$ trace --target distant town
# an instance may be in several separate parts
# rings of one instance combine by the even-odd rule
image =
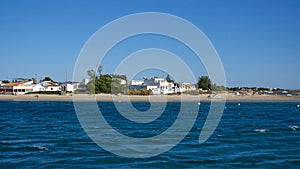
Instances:
[[[95,71],[91,70],[87,72],[90,78],[84,79],[80,82],[73,82],[69,81],[63,82],[55,82],[50,77],[46,77],[38,82],[35,78],[15,78],[11,81],[5,80],[0,80],[0,94],[5,95],[14,95],[37,94],[51,94],[62,95],[85,94],[94,94],[107,93],[114,94],[137,95],[165,95],[188,94],[194,95],[203,94],[231,93],[238,96],[251,95],[279,95],[294,96],[292,95],[300,96],[300,90],[288,90],[276,88],[239,87],[235,87],[231,88],[217,85],[212,83],[208,76],[203,76],[199,77],[198,82],[194,84],[187,82],[174,82],[168,74],[166,77],[155,77],[149,78],[145,77],[140,80],[127,80],[126,75],[118,75],[100,74],[97,76]]]

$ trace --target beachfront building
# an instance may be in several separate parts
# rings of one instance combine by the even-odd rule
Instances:
[[[127,85],[127,81],[123,79],[118,79],[121,86],[122,85],[124,86]]]
[[[194,91],[196,90],[196,86],[197,85],[186,82],[180,82],[176,83],[172,82],[168,82],[167,80],[163,78],[159,78],[155,77],[150,79],[144,78],[144,80],[132,80],[129,87],[130,89],[134,89],[138,90],[143,89],[152,90],[152,93],[155,94],[165,94],[182,93],[188,91]]]
[[[177,87],[179,91],[177,92],[182,92],[196,90],[196,86],[197,85],[186,82],[178,82],[177,85]]]
[[[15,81],[10,83],[4,84],[4,85],[0,87],[0,90],[1,94],[11,95],[15,95],[24,94],[29,92],[33,92],[33,80],[24,80],[20,81]]]
[[[61,86],[56,83],[49,81],[44,81],[40,83],[36,83],[36,81],[34,78],[32,79],[16,78],[18,79],[14,79],[11,83],[3,84],[0,88],[0,94],[13,95],[25,94],[31,92],[52,91],[61,91]]]
[[[35,92],[45,91],[45,87],[40,84],[36,84],[32,86],[34,87],[33,88],[32,91]]]
[[[163,78],[153,78],[149,79],[145,78],[144,80],[132,80],[129,87],[130,89],[134,89],[139,90],[144,89],[151,90],[153,94],[168,94],[175,93],[175,84],[172,82],[168,82]]]
[[[41,85],[44,87],[44,91],[61,91],[61,86],[58,84],[51,81],[43,81],[42,83],[41,81]]]
[[[65,83],[61,83],[61,91],[67,93],[72,93],[79,88],[79,87],[81,83],[79,82],[63,82]]]
[[[132,86],[140,86],[144,84],[144,80],[132,80],[130,84]]]
[[[161,94],[170,94],[175,93],[175,86],[173,82],[168,82],[165,80],[161,80],[160,78],[157,80],[155,80],[159,82],[159,87],[161,91]]]
[[[86,78],[85,77],[82,81],[82,82],[83,85],[87,85],[88,84],[90,80]]]

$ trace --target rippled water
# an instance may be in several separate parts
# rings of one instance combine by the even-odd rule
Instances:
[[[295,102],[283,103],[284,102],[272,103],[259,102],[243,103],[232,102],[226,103],[226,108],[218,128],[209,140],[203,144],[198,144],[198,138],[209,108],[210,103],[201,103],[197,120],[192,129],[185,139],[170,151],[154,157],[138,159],[126,158],[109,153],[101,148],[88,137],[79,124],[72,102],[38,102],[16,101],[0,101],[0,168],[7,168],[131,168],[296,168],[300,166],[300,109]],[[178,114],[179,103],[168,103],[164,114],[154,122],[146,126],[137,125],[120,117],[111,102],[103,102],[98,104],[104,112],[106,120],[121,133],[134,137],[149,137],[161,133],[170,126]],[[135,107],[141,110],[149,109],[149,103],[134,103]]]

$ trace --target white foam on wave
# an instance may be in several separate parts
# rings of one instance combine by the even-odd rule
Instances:
[[[256,129],[253,131],[257,132],[261,132],[263,133],[269,130],[265,129]]]
[[[47,151],[50,149],[44,146],[37,146],[35,145],[31,147],[36,148],[40,150]]]
[[[295,131],[296,130],[300,127],[298,126],[289,126],[287,127]]]

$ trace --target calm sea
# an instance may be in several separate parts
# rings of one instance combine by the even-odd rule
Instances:
[[[182,142],[169,151],[154,157],[137,159],[121,157],[106,151],[101,148],[90,139],[81,127],[77,118],[72,102],[54,102],[0,101],[0,168],[300,168],[300,109],[295,102],[279,102],[275,103],[261,102],[241,102],[239,106],[237,102],[228,102],[221,121],[211,138],[203,144],[199,144],[198,138],[211,103],[201,103],[197,120],[192,129]],[[134,137],[148,137],[162,132],[170,126],[178,114],[179,103],[168,103],[164,113],[155,123],[150,123],[148,127],[140,127],[132,123],[124,124],[124,119],[117,114],[112,102],[103,102],[98,105],[103,107],[105,118],[122,133]],[[133,104],[137,109],[144,110],[149,108],[149,103],[138,102]]]

